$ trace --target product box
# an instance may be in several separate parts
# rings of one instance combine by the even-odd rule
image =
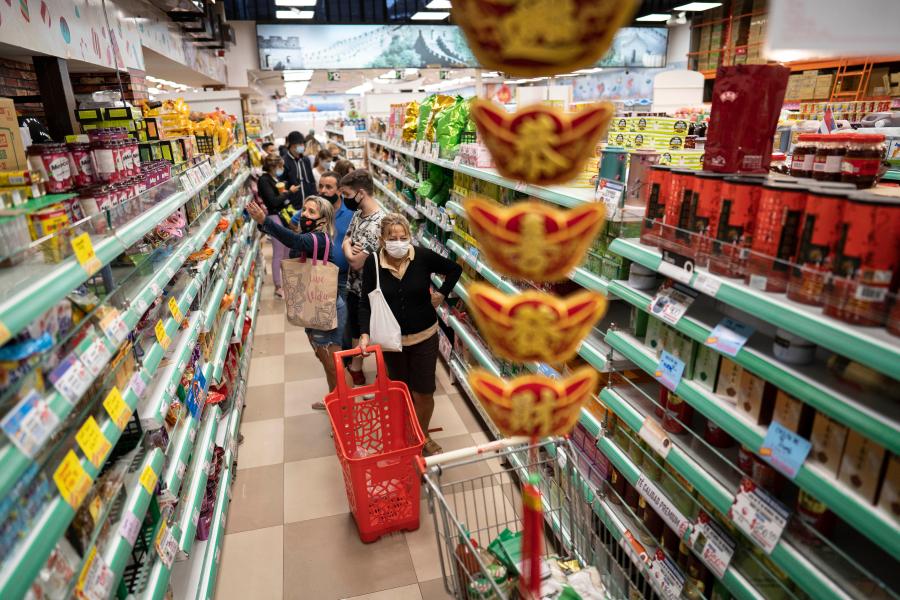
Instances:
[[[771,422],[777,388],[746,370],[742,370],[738,395],[737,410],[746,415],[754,422],[759,425],[767,425]]]
[[[666,335],[666,329],[667,329],[661,320],[654,318],[649,318],[646,329],[646,333],[644,339],[645,344],[658,355],[663,348],[662,344]]]
[[[889,458],[886,474],[878,498],[877,507],[892,517],[895,521],[900,521],[900,457],[894,455]]]
[[[772,420],[778,421],[784,427],[804,437],[808,437],[813,413],[812,408],[781,390],[777,390]]]
[[[673,336],[672,337],[674,352],[671,352],[685,363],[683,378],[688,379],[693,379],[694,373],[694,365],[697,345],[691,338],[672,329]]]
[[[21,137],[14,103],[12,99],[6,98],[0,98],[0,171],[12,171],[23,170],[28,168],[24,145]]]
[[[819,75],[816,77],[814,90],[813,99],[822,99],[826,100],[830,98],[832,84],[834,76],[829,74],[825,75]]]
[[[638,339],[642,339],[646,337],[649,318],[649,314],[647,312],[636,307],[632,307],[630,315],[630,328],[634,336]]]
[[[730,359],[722,356],[715,390],[717,395],[732,404],[738,404],[742,380],[742,367]]]
[[[822,413],[817,413],[814,418],[812,431],[810,439],[812,446],[809,456],[809,461],[821,466],[836,476],[838,472],[848,432],[848,428],[834,421]]]
[[[850,429],[847,437],[847,441],[841,463],[838,479],[860,496],[869,502],[874,503],[885,460],[885,449],[881,446]]]
[[[715,351],[704,344],[699,345],[693,373],[693,380],[711,392],[715,392],[716,388],[716,381],[719,370],[719,362],[720,355]]]

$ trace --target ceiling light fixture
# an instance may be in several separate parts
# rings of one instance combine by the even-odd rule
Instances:
[[[282,7],[313,7],[317,5],[317,0],[275,0],[275,5]]]
[[[432,0],[426,5],[426,9],[437,10],[445,10],[451,8],[451,0]]]
[[[685,11],[700,12],[715,8],[722,6],[722,2],[689,2],[689,3],[672,8],[673,11]]]
[[[663,22],[668,21],[671,15],[662,13],[652,13],[636,18],[635,21],[644,22]]]
[[[366,81],[361,84],[348,89],[343,93],[348,94],[363,94],[373,90],[374,86],[371,81]]]
[[[411,20],[417,20],[438,21],[446,19],[450,16],[450,12],[430,12],[420,11],[412,15]]]
[[[314,70],[287,70],[282,72],[284,82],[294,82],[309,81],[313,78]]]
[[[285,83],[285,91],[286,95],[291,96],[302,96],[305,92],[309,85],[309,82],[294,82],[290,83]]]
[[[310,19],[314,18],[314,11],[302,11],[295,9],[291,9],[287,10],[276,10],[276,18],[281,19]]]

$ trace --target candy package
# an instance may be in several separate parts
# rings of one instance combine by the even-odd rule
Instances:
[[[453,104],[442,111],[436,121],[436,140],[440,146],[441,156],[451,156],[459,145],[461,136],[469,121],[469,101],[458,95]]]

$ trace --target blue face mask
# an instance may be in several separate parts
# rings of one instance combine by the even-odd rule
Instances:
[[[276,169],[275,174],[275,176],[279,178],[283,175],[284,171],[283,167],[279,169]]]

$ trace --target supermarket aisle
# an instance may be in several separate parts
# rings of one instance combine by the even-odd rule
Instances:
[[[311,410],[308,406],[326,394],[325,378],[302,329],[286,324],[281,300],[274,297],[270,278],[261,296],[242,429],[244,441],[239,450],[237,477],[234,482],[216,596],[218,600],[271,599],[336,600],[345,598],[383,600],[437,600],[445,597],[431,519],[423,500],[421,528],[414,533],[388,535],[372,545],[360,542],[346,499],[344,486],[325,414]],[[445,369],[440,365],[433,427],[443,428],[432,436],[447,450],[487,441],[469,406],[450,383]],[[373,376],[374,360],[366,362],[368,378]],[[271,248],[267,243],[265,250],[268,264]]]

